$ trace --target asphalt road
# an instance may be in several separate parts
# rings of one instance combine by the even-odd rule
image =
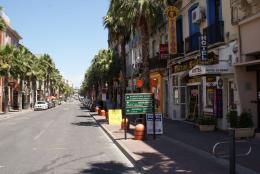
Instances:
[[[121,152],[117,148],[114,144],[105,134],[86,110],[81,110],[79,102],[73,102],[67,103],[52,109],[44,111],[37,111],[27,112],[5,120],[0,120],[0,174],[85,174],[89,173],[98,174],[137,173],[133,166]]]

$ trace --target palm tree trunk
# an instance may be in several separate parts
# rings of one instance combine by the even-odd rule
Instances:
[[[126,46],[125,41],[125,40],[124,38],[121,44],[121,49],[122,53],[121,51],[122,55],[121,54],[122,58],[121,56],[122,60],[122,73],[123,77],[121,93],[121,108],[123,108],[125,104],[124,101],[124,97],[126,90],[126,83],[127,85],[126,80],[126,55],[125,44]]]
[[[8,84],[8,80],[9,76],[7,76],[9,75],[5,76],[4,81],[4,96],[3,94],[4,98],[4,113],[8,113],[9,111],[8,102],[9,104],[9,93]]]
[[[24,86],[23,88],[24,84],[23,86],[24,81],[22,77],[20,80],[20,90],[18,94],[18,108],[20,111],[23,107],[23,90]]]
[[[141,34],[142,52],[142,57],[144,67],[143,68],[143,72],[142,76],[144,81],[143,92],[149,92],[150,90],[150,86],[149,81],[150,83],[149,70],[149,33],[147,21],[144,16],[143,14],[140,21],[141,30]]]

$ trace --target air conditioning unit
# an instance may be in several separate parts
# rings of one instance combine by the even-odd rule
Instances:
[[[204,20],[204,13],[205,15],[204,10],[202,7],[199,6],[193,10],[192,13],[192,23],[196,23],[197,24],[201,22],[202,20],[203,18]]]

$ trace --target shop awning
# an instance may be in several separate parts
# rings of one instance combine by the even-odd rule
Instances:
[[[225,74],[232,73],[233,71],[232,67],[230,66],[225,62],[223,63],[212,65],[197,65],[189,71],[189,75],[190,77],[195,76],[201,75],[214,74]]]

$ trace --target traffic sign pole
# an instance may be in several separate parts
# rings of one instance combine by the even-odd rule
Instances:
[[[156,117],[155,116],[155,105],[154,92],[152,95],[152,99],[153,107],[152,105],[153,115],[153,139],[155,140],[156,139],[156,135],[155,124]]]
[[[125,108],[126,104],[125,99],[125,93],[124,95],[123,98],[124,96],[123,107],[123,111],[122,111],[124,118],[124,124],[123,122],[124,126],[124,130],[125,140],[127,139],[127,128],[126,115]]]

